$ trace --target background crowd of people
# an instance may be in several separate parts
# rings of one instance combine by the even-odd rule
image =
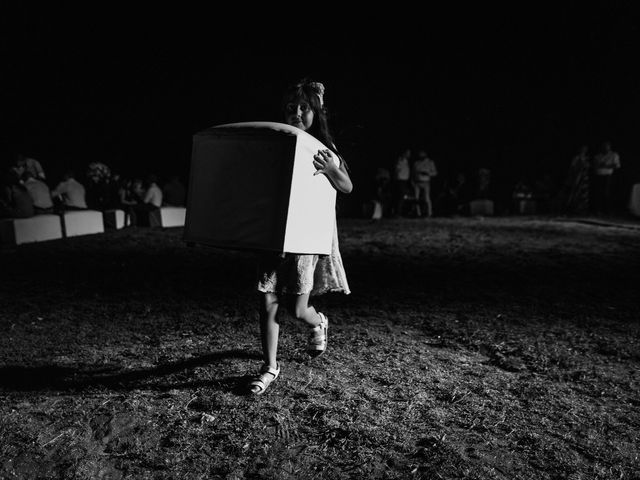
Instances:
[[[24,218],[39,214],[60,213],[70,210],[79,210],[88,209],[102,211],[113,209],[121,209],[126,211],[129,225],[143,225],[147,220],[150,212],[163,206],[186,206],[186,187],[177,175],[170,175],[161,179],[153,171],[139,176],[135,175],[127,176],[114,171],[103,162],[91,162],[79,175],[72,169],[65,170],[59,179],[50,180],[39,160],[23,154],[19,154],[3,169],[0,190],[0,218]]]
[[[475,200],[492,201],[494,214],[521,214],[525,213],[581,215],[611,215],[627,207],[619,201],[628,194],[620,191],[619,171],[622,165],[620,157],[609,140],[595,147],[581,144],[567,161],[553,172],[541,170],[535,175],[521,175],[509,182],[493,168],[478,166],[471,168],[454,168],[443,158],[431,155],[423,145],[401,149],[396,157],[385,163],[355,172],[362,186],[349,201],[353,203],[338,213],[344,216],[360,216],[377,220],[383,218],[469,215],[471,202]],[[17,154],[3,165],[0,195],[0,218],[22,218],[43,213],[59,213],[66,210],[89,209],[101,211],[118,208],[126,211],[130,225],[145,224],[151,210],[164,206],[186,206],[187,187],[180,174],[159,175],[151,172],[122,175],[103,162],[95,161],[80,169],[59,170],[50,177],[39,160],[29,155]]]
[[[582,145],[560,170],[560,175],[547,171],[540,172],[537,176],[522,175],[506,186],[503,179],[497,180],[491,168],[481,166],[471,170],[463,169],[455,170],[440,168],[439,161],[432,158],[423,147],[403,149],[393,161],[378,167],[369,182],[373,186],[363,204],[363,215],[376,220],[382,218],[469,215],[471,202],[478,200],[490,201],[496,214],[518,214],[527,213],[581,215],[610,215],[616,212],[615,199],[619,196],[615,189],[615,177],[621,166],[620,156],[613,148],[611,142],[606,141],[592,151],[587,145]]]

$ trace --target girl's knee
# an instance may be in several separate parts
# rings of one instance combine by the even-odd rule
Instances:
[[[306,299],[298,298],[296,300],[291,302],[287,305],[289,314],[293,317],[298,320],[304,320],[308,312],[309,308],[308,304]]]
[[[263,312],[271,312],[278,309],[278,297],[274,294],[267,293],[262,296],[260,305]]]

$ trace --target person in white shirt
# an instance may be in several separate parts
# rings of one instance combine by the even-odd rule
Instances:
[[[68,209],[87,209],[86,198],[86,194],[84,186],[74,178],[74,172],[69,171],[64,174],[63,179],[51,192],[52,197],[60,203],[63,208]]]
[[[405,149],[396,160],[393,167],[393,178],[392,183],[394,210],[394,216],[403,216],[405,201],[413,193],[410,181],[411,172],[410,167],[410,159],[412,153],[410,149]]]
[[[157,177],[154,175],[150,175],[147,180],[148,186],[143,199],[143,203],[152,205],[158,208],[162,206],[163,197],[163,193],[157,184]]]
[[[420,210],[419,208],[420,216],[425,217],[431,217],[433,213],[431,194],[431,177],[437,176],[437,171],[435,163],[427,154],[423,149],[418,152],[418,159],[412,164],[412,182],[415,192],[415,197],[419,202]]]

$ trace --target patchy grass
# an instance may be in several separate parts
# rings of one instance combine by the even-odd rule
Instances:
[[[241,386],[260,363],[253,256],[247,253],[185,246],[181,230],[134,229],[1,250],[0,312],[0,478],[35,479],[412,479],[640,479],[639,340],[640,230],[541,218],[389,220],[377,224],[355,219],[340,220],[341,247],[353,294],[321,296],[315,303],[330,319],[329,351],[323,356],[310,360],[303,351],[306,335],[302,326],[283,314],[279,349],[283,373],[262,397],[245,396]]]

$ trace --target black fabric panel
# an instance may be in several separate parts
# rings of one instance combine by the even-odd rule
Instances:
[[[296,136],[281,132],[254,129],[234,129],[214,128],[194,135],[184,237],[186,241],[230,249],[279,251],[283,249],[296,142]]]

